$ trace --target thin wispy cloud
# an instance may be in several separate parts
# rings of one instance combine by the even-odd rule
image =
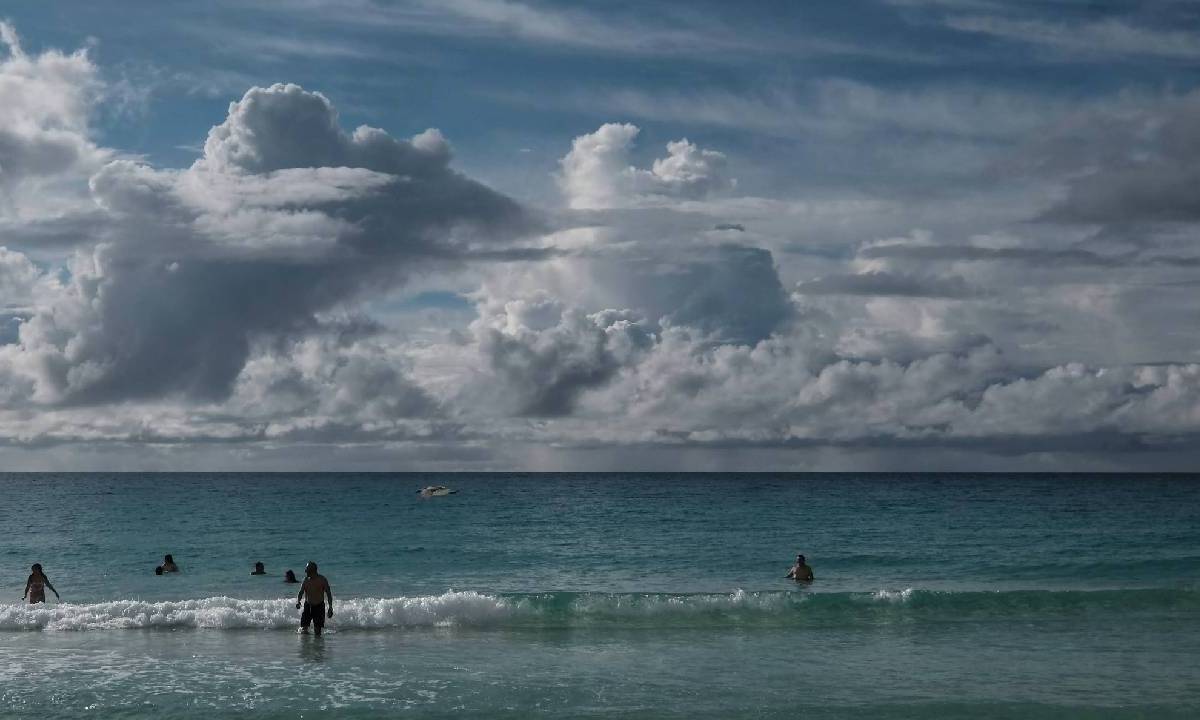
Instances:
[[[1072,23],[1017,19],[984,15],[966,15],[947,17],[946,25],[960,31],[985,35],[1044,48],[1063,57],[1095,61],[1108,57],[1124,55],[1153,57],[1183,61],[1193,61],[1200,58],[1200,35],[1185,30],[1142,27],[1117,19]]]
[[[334,3],[323,0],[289,0],[283,5],[296,14],[294,19],[310,24],[317,18],[322,23],[449,38],[511,40],[553,47],[611,53],[633,53],[641,55],[686,55],[701,56],[713,52],[748,51],[752,44],[716,24],[675,18],[675,23],[643,15],[624,15],[614,12],[601,13],[551,4],[533,4],[504,0],[420,0],[389,4],[360,0]]]
[[[985,139],[1019,136],[1052,123],[1071,112],[1079,112],[1080,103],[1053,96],[1000,90],[983,91],[959,85],[908,90],[897,90],[840,78],[828,78],[805,85],[759,89],[696,88],[658,92],[632,88],[602,88],[540,96],[528,93],[483,93],[510,103],[580,111],[594,111],[602,108],[634,118],[733,128],[784,136],[818,133],[825,135],[850,135],[867,131],[891,130]]]
[[[257,61],[275,61],[298,57],[322,59],[352,59],[381,58],[391,54],[378,49],[373,49],[361,43],[332,41],[312,35],[290,35],[273,32],[254,33],[246,30],[223,27],[192,26],[186,32],[204,41],[219,53],[236,53]]]
[[[720,16],[692,7],[651,4],[601,9],[547,2],[521,2],[514,0],[413,0],[387,4],[364,0],[332,3],[327,0],[287,0],[279,6],[290,11],[290,22],[305,27],[337,26],[470,41],[510,41],[521,47],[613,55],[678,57],[707,62],[739,63],[751,59],[761,61],[776,56],[798,57],[826,55],[871,58],[882,61],[914,63],[936,63],[940,60],[917,49],[888,44],[863,44],[826,34],[785,32],[771,23],[750,15]],[[223,0],[227,5],[245,5],[234,0]]]

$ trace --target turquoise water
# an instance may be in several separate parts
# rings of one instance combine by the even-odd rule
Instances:
[[[13,603],[0,603],[0,714],[43,717],[392,716],[695,718],[788,717],[841,718],[1192,718],[1200,715],[1200,476],[985,475],[199,475],[0,474],[0,575]],[[295,634],[294,590],[281,575],[318,560],[335,593],[335,616],[322,639]],[[17,602],[31,562],[42,562],[64,601],[32,608]],[[796,551],[807,553],[818,580],[806,589],[782,578]],[[454,496],[422,500],[414,491],[435,482],[459,489]],[[159,578],[152,570],[169,551],[184,572]],[[255,560],[266,562],[268,577],[248,575]]]

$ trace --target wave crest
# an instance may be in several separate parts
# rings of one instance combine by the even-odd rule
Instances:
[[[1200,609],[1200,591],[1189,589],[1163,589],[1072,591],[941,592],[909,588],[868,593],[751,592],[740,590],[728,594],[596,593],[491,594],[467,591],[408,597],[339,599],[331,627],[363,630],[432,627],[509,627],[513,628],[779,626],[846,624],[883,624],[900,620],[938,622],[966,619],[1106,612],[1195,612]],[[64,631],[175,628],[220,629],[295,629],[299,617],[292,600],[243,600],[225,596],[177,601],[120,600],[90,604],[23,605],[0,606],[0,631]]]

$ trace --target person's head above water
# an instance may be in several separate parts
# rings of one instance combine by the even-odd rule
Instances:
[[[155,570],[155,574],[160,576],[163,575],[163,569],[161,565],[160,566],[156,566]]]
[[[314,561],[310,561],[306,564],[305,571],[306,575],[311,576],[317,574],[317,565]]]
[[[798,554],[796,558],[797,565],[798,564],[806,564],[806,559],[804,555],[802,554]]]
[[[36,574],[42,574],[43,572],[42,566],[38,563],[34,563],[31,567],[31,571]]]
[[[287,569],[285,573],[285,582],[297,582],[295,574],[291,569]]]
[[[165,555],[164,556],[164,562],[167,563],[174,563],[173,558],[171,554],[167,554]]]
[[[263,562],[259,561],[260,562],[255,562],[253,574],[265,574],[265,567]]]

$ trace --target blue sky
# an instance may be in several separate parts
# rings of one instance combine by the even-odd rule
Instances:
[[[701,467],[851,469],[1188,468],[1200,416],[1195,293],[1200,96],[1200,9],[1191,3],[992,2],[988,0],[885,0],[838,3],[379,1],[203,3],[17,3],[3,9],[9,50],[0,57],[0,246],[0,456],[19,467],[290,467],[298,458],[330,467],[530,468]]]

